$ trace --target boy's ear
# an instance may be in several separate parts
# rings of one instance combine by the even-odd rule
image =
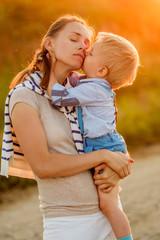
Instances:
[[[52,49],[53,51],[53,39],[49,37],[47,37],[44,41],[44,45],[46,49],[46,51],[47,49],[49,53]]]
[[[97,72],[97,76],[101,77],[102,78],[107,76],[108,72],[108,68],[105,66],[101,67],[100,67]]]

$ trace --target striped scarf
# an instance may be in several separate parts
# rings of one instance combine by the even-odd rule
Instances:
[[[8,177],[9,167],[11,165],[14,163],[14,160],[22,161],[26,162],[26,161],[23,154],[17,139],[12,125],[11,124],[11,120],[9,114],[9,104],[11,96],[14,90],[20,87],[26,87],[39,94],[47,98],[48,99],[50,99],[46,91],[45,91],[39,86],[42,76],[40,72],[36,72],[32,74],[31,74],[27,77],[26,77],[24,82],[23,83],[18,85],[10,91],[6,99],[5,106],[5,118],[4,122],[5,122],[4,128],[3,139],[2,149],[1,164],[1,170],[0,175],[2,175]],[[76,146],[78,153],[84,153],[83,148],[83,142],[81,134],[78,123],[77,115],[74,107],[60,107],[59,111],[63,112],[65,116],[69,119],[72,132],[73,136],[74,142]],[[24,172],[24,173],[21,177],[34,178],[33,173],[29,174]],[[14,174],[10,174],[12,175],[21,176],[21,175],[22,174],[16,174],[16,170],[13,170]]]

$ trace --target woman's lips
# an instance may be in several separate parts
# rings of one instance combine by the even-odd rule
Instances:
[[[78,57],[82,58],[83,61],[84,57],[82,54],[74,54],[74,56],[78,56]]]

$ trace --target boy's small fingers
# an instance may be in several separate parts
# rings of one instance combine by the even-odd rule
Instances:
[[[108,188],[108,185],[106,184],[101,184],[103,185],[99,185],[99,189],[102,190]]]
[[[96,180],[94,181],[95,185],[101,185],[106,183],[106,181],[104,180]]]
[[[95,185],[100,185],[99,181],[97,180],[95,181],[94,182]]]
[[[112,192],[110,191],[114,188],[113,187],[109,187],[107,188],[102,190],[102,192],[107,193]]]
[[[103,178],[102,177],[101,174],[97,174],[93,176],[94,181],[95,180],[99,180]]]
[[[97,169],[99,168],[95,169],[95,171],[94,175],[97,175],[99,173],[99,169]]]
[[[105,167],[105,164],[100,164],[99,166],[95,167],[95,175],[99,173],[99,171]]]

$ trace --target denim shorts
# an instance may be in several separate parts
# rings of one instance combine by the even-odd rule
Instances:
[[[105,149],[116,152],[121,152],[125,154],[127,154],[127,147],[123,137],[116,131],[112,132],[114,133],[108,134],[107,135],[97,138],[83,138],[84,148],[84,152],[86,153],[102,149]]]

